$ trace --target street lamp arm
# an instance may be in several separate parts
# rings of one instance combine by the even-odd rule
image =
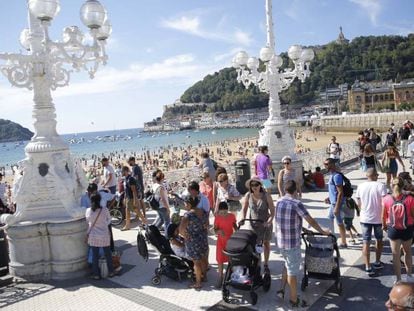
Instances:
[[[8,61],[5,65],[0,65],[0,70],[3,74],[13,86],[21,88],[33,89],[33,85],[31,77],[32,73],[32,59],[30,55],[19,54],[15,53],[0,53],[0,59]]]

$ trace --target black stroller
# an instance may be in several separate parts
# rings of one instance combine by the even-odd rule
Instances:
[[[230,286],[238,289],[250,291],[251,304],[256,305],[258,297],[255,290],[261,286],[263,286],[263,290],[267,292],[270,288],[271,284],[271,277],[269,273],[265,273],[262,277],[260,262],[261,255],[256,251],[257,241],[257,234],[251,230],[242,229],[235,232],[229,239],[225,250],[223,250],[224,254],[228,256],[229,260],[222,286],[222,297],[225,302],[230,303],[231,301],[229,298],[230,292],[228,288]],[[243,221],[259,221],[261,220],[246,219]]]
[[[158,266],[155,270],[155,276],[151,280],[152,284],[157,285],[161,284],[161,276],[164,275],[171,279],[180,281],[184,279],[193,278],[194,272],[193,264],[190,260],[176,256],[173,251],[168,240],[162,235],[157,227],[153,225],[150,225],[146,227],[145,235],[146,241],[153,245],[160,254],[159,262]]]
[[[301,285],[301,290],[304,291],[308,285],[308,279],[311,278],[320,279],[335,280],[335,286],[336,290],[339,295],[342,293],[342,286],[339,261],[340,256],[336,238],[333,234],[327,236],[304,229],[303,228],[302,238],[306,246],[305,253],[304,276]]]

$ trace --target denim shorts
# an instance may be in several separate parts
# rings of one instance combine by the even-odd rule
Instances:
[[[298,248],[288,249],[280,249],[281,254],[283,257],[285,262],[285,266],[287,270],[287,274],[290,276],[295,276],[299,275],[300,270],[301,258],[301,250],[299,246]]]
[[[329,218],[333,220],[334,219],[336,219],[337,224],[339,225],[344,223],[344,213],[343,211],[345,207],[345,203],[340,207],[340,211],[338,216],[335,216],[334,213],[335,205],[330,204],[329,214]]]
[[[359,223],[361,224],[362,236],[364,242],[367,242],[371,241],[372,233],[373,230],[374,232],[374,236],[377,241],[382,240],[383,238],[382,224],[377,224]]]

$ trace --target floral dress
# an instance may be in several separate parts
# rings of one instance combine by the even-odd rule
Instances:
[[[200,219],[195,213],[190,211],[185,213],[184,217],[188,219],[187,232],[187,238],[185,242],[186,251],[189,258],[193,260],[200,260],[207,254],[208,248],[207,232],[205,228],[205,221],[204,217]]]

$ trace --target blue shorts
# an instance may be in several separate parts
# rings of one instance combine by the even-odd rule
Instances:
[[[361,224],[362,236],[364,242],[370,242],[371,240],[372,235],[372,231],[374,231],[374,236],[377,241],[379,241],[383,239],[383,237],[382,224],[377,224],[359,223]]]
[[[301,257],[301,250],[299,246],[298,248],[288,249],[280,249],[281,254],[283,257],[285,262],[285,266],[287,270],[287,274],[290,276],[295,276],[299,275],[300,271]]]
[[[331,220],[336,219],[337,225],[344,224],[344,212],[343,210],[345,206],[345,202],[340,208],[340,211],[338,216],[335,216],[334,213],[335,205],[330,205],[329,213],[329,217]]]

